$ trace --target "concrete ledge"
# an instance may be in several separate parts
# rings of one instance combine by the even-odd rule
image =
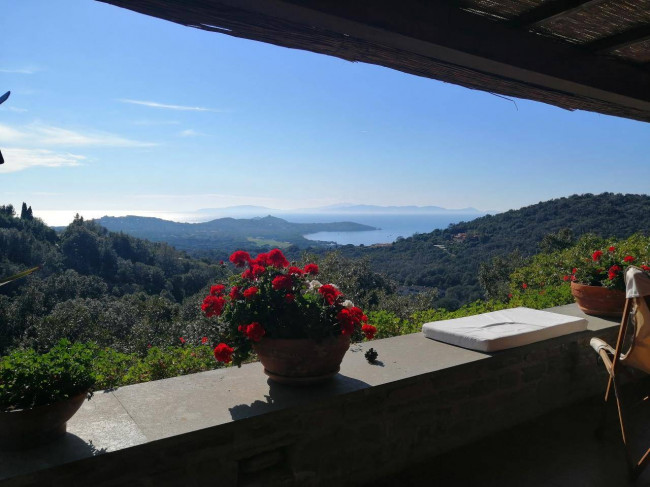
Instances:
[[[68,424],[68,433],[63,440],[38,449],[0,454],[0,485],[76,485],[86,481],[96,485],[254,485],[262,481],[267,485],[324,485],[364,483],[405,468],[409,465],[603,391],[606,379],[603,368],[595,365],[596,355],[587,344],[593,335],[614,342],[619,323],[588,316],[589,330],[493,354],[474,352],[426,339],[420,333],[351,346],[337,378],[323,385],[297,389],[268,382],[259,363],[130,386],[110,392],[98,392]],[[371,346],[379,351],[379,364],[369,365],[362,355]],[[575,316],[584,316],[574,304],[548,310]]]

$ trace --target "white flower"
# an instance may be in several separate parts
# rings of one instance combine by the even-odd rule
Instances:
[[[309,290],[315,290],[319,289],[322,285],[319,281],[315,280],[312,280],[309,284]]]
[[[343,307],[346,308],[350,309],[350,308],[354,307],[354,303],[350,300],[344,300],[342,304]]]

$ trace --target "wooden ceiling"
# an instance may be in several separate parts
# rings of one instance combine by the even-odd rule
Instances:
[[[539,101],[571,110],[580,109],[650,122],[650,0],[274,0],[98,0],[187,26],[238,37],[334,56],[351,61],[365,62],[497,94]]]

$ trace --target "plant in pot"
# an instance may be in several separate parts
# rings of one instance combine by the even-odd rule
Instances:
[[[570,282],[572,293],[580,309],[587,314],[618,318],[622,316],[625,300],[625,285],[624,276],[627,269],[630,265],[636,265],[650,274],[650,267],[645,262],[639,262],[636,256],[627,253],[612,245],[607,248],[595,250],[589,257],[584,257],[574,264],[569,274],[563,276],[564,281]]]
[[[266,253],[259,254],[254,260],[246,251],[235,251],[229,259],[237,267],[244,269],[241,275],[232,276],[230,289],[222,284],[212,285],[210,293],[203,301],[202,309],[206,316],[218,318],[224,341],[215,347],[214,354],[218,361],[240,365],[255,352],[262,363],[268,376],[279,383],[304,384],[319,382],[336,374],[352,337],[372,339],[377,329],[368,323],[366,315],[350,301],[332,284],[322,284],[316,280],[318,265],[311,263],[303,268],[291,265],[278,248]]]
[[[91,397],[95,378],[93,371],[94,346],[77,343],[73,344],[64,339],[46,353],[40,354],[32,349],[18,349],[7,355],[0,358],[0,448],[11,449],[35,446],[52,440],[66,433],[67,422],[79,408],[85,399]]]

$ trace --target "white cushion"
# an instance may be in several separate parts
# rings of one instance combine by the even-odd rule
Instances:
[[[465,317],[423,324],[423,332],[426,337],[446,343],[473,350],[491,352],[520,346],[580,331],[587,330],[587,319],[521,307]]]

